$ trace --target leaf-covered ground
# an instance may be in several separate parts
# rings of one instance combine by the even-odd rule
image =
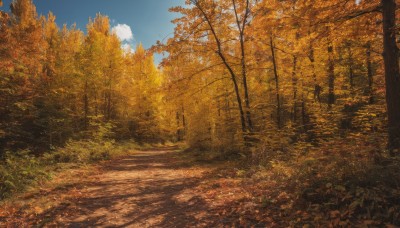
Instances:
[[[318,209],[312,208],[318,203],[307,204],[295,197],[294,190],[289,186],[275,180],[267,173],[254,173],[242,170],[238,162],[217,162],[213,160],[202,160],[201,156],[196,158],[196,154],[181,152],[173,147],[136,152],[132,155],[108,162],[99,166],[91,166],[68,171],[58,175],[51,182],[44,185],[38,190],[27,193],[2,204],[0,212],[0,226],[11,227],[43,226],[48,227],[194,227],[287,227],[291,226],[316,227],[331,227],[356,225],[367,227],[374,224],[372,220],[360,218],[356,222],[346,219],[341,210],[322,211],[323,201]],[[296,202],[303,202],[305,205],[296,205]],[[303,206],[310,205],[309,209]]]
[[[74,170],[55,178],[52,183],[32,193],[26,194],[3,204],[0,213],[0,225],[13,227],[32,226],[55,226],[88,227],[92,226],[105,227],[204,227],[224,225],[245,224],[250,219],[256,219],[260,211],[255,203],[247,202],[242,210],[236,210],[243,200],[248,198],[249,194],[244,190],[239,179],[230,178],[228,173],[220,172],[219,168],[228,164],[213,165],[186,163],[180,153],[172,148],[139,152],[134,155],[109,162],[102,167],[96,167]],[[266,223],[252,222],[252,224],[264,225]]]

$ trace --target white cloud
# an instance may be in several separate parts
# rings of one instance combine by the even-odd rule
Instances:
[[[134,53],[135,50],[134,50],[130,44],[124,44],[121,46],[122,48],[125,52],[126,53]]]
[[[133,34],[131,29],[129,25],[123,24],[118,24],[112,28],[112,32],[116,34],[121,41],[132,41],[133,39]]]

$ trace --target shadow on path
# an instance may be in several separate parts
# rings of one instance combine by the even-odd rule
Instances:
[[[172,148],[168,149],[145,151],[112,162],[105,167],[105,172],[99,176],[98,182],[85,182],[86,187],[82,189],[83,197],[78,198],[77,202],[62,205],[58,208],[52,208],[39,216],[43,218],[53,217],[54,221],[47,223],[58,226],[69,227],[207,227],[219,225],[224,223],[211,205],[210,201],[203,197],[196,189],[199,184],[207,180],[210,168],[192,167],[179,158],[178,153]]]

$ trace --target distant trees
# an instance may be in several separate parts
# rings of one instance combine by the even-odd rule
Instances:
[[[118,127],[116,138],[135,138],[139,140],[151,139],[158,142],[162,137],[158,131],[158,103],[161,96],[157,89],[161,79],[160,73],[155,67],[152,56],[140,44],[134,54],[124,51],[117,36],[111,32],[108,17],[99,14],[88,22],[87,36],[74,25],[69,28],[65,25],[60,29],[55,22],[56,16],[51,13],[46,17],[37,15],[35,6],[31,0],[14,0],[11,5],[11,13],[1,12],[0,40],[0,155],[7,151],[22,149],[29,149],[39,153],[54,146],[61,146],[70,138],[84,138],[89,136],[93,122],[111,123]]]
[[[127,61],[129,61],[131,66],[129,74],[133,76],[127,79],[130,81],[125,91],[125,96],[129,94],[129,106],[133,110],[125,110],[131,113],[130,114],[128,125],[134,137],[134,138],[150,142],[159,140],[161,136],[160,127],[161,129],[160,123],[163,115],[160,112],[162,104],[161,103],[161,97],[162,99],[160,88],[162,80],[161,74],[155,66],[153,56],[146,51],[140,43],[137,47],[135,52],[128,57]],[[172,119],[168,121],[174,121],[173,117]]]

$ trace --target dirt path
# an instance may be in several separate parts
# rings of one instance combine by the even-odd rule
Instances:
[[[164,148],[148,151],[142,151],[121,159],[112,161],[106,164],[97,175],[81,176],[77,175],[71,179],[76,181],[63,187],[59,187],[30,196],[30,203],[25,203],[25,207],[33,209],[39,204],[41,208],[48,207],[35,213],[27,213],[28,209],[20,209],[9,217],[8,227],[142,227],[266,227],[266,223],[257,222],[264,218],[259,213],[258,206],[251,202],[251,197],[245,190],[242,180],[238,179],[218,168],[218,164],[199,164],[187,163],[188,159],[173,148]],[[54,199],[55,204],[48,206],[43,206]]]
[[[198,185],[207,180],[206,176],[212,171],[208,168],[192,167],[185,165],[174,150],[161,149],[159,150],[141,152],[123,159],[114,161],[107,165],[104,172],[94,179],[97,179],[90,183],[84,183],[87,187],[80,190],[81,197],[77,198],[77,202],[62,205],[58,208],[53,208],[43,217],[48,217],[50,213],[54,220],[46,225],[74,227],[194,227],[204,227],[213,224],[223,224],[218,215],[213,213],[211,198],[207,201],[199,192]]]

